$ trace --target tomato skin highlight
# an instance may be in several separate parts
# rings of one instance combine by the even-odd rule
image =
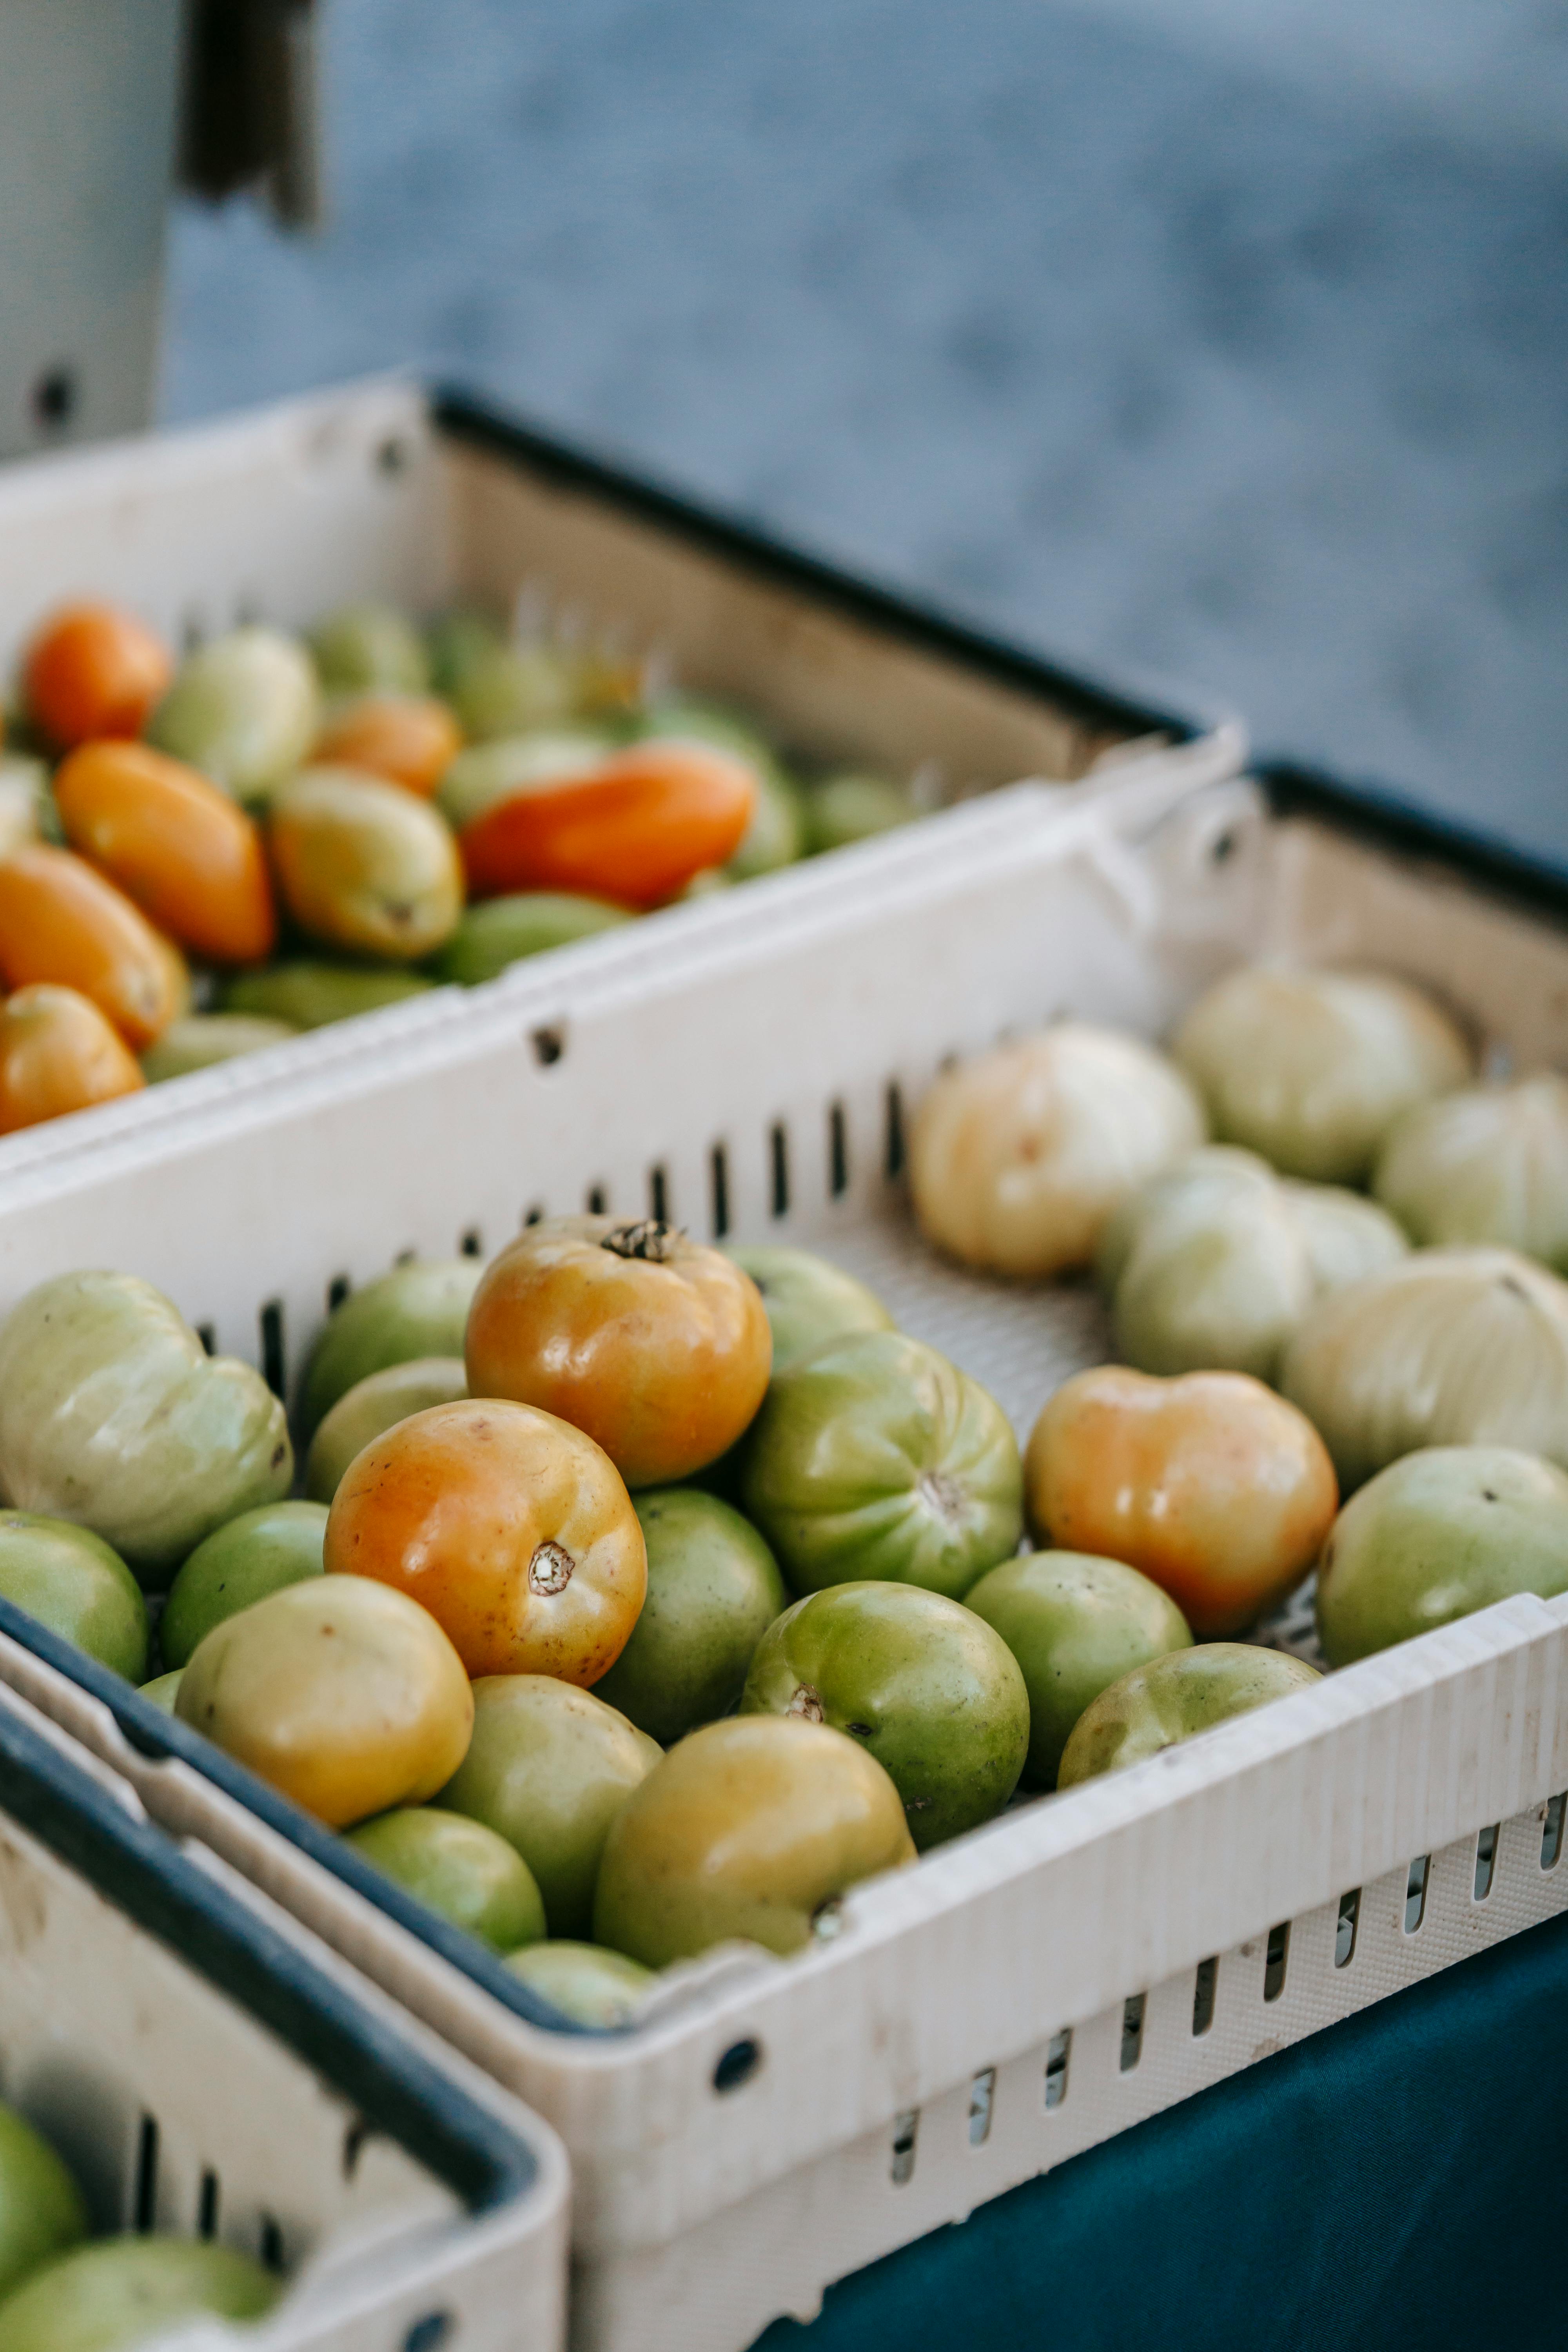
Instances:
[[[193,768],[142,744],[101,740],[83,745],[64,761],[55,779],[55,798],[71,845],[105,872],[150,919],[185,948],[216,962],[240,964],[264,961],[275,945],[277,928],[271,886],[258,827],[231,798]]]
[[[161,640],[134,617],[104,604],[84,602],[57,611],[35,636],[24,659],[24,690],[28,714],[56,745],[68,750],[95,737],[133,738],[140,734],[174,677],[174,658]]]
[[[535,889],[580,893],[645,911],[667,901],[700,872],[723,864],[736,850],[752,819],[758,787],[748,764],[706,746],[686,741],[649,740],[612,755],[595,769],[515,793],[489,807],[464,829],[459,840],[471,893],[476,898]]]
[[[142,1071],[120,1036],[97,1006],[74,989],[36,983],[17,991],[0,1008],[0,1133],[8,1133],[139,1090],[144,1083]]]
[[[134,1049],[153,1043],[178,1011],[178,962],[130,898],[75,853],[39,843],[25,846],[0,862],[0,977],[10,989],[43,982],[75,989],[93,1002]]]

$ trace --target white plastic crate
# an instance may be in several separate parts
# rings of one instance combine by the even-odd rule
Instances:
[[[1026,1805],[845,1901],[837,1937],[791,1960],[719,1955],[674,1982],[631,2036],[562,2038],[334,1874],[331,1843],[266,1799],[247,1811],[237,1774],[41,1637],[0,1643],[0,1672],[121,1766],[162,1819],[204,1836],[559,2127],[574,2161],[578,2341],[640,2352],[735,2352],[778,2312],[811,2313],[828,2282],[1201,2086],[1568,1905],[1568,1873],[1557,1864],[1568,1768],[1568,1603],[1523,1598],[1426,1636],[1124,1773]],[[13,1173],[0,1195],[0,1308],[43,1276],[84,1263],[131,1267],[167,1288],[224,1349],[300,1366],[337,1279],[363,1282],[405,1250],[495,1249],[532,1209],[661,1210],[700,1233],[809,1243],[870,1277],[900,1319],[989,1384],[1023,1429],[1066,1371],[1106,1354],[1109,1332],[1090,1288],[1004,1286],[937,1265],[909,1226],[896,1178],[904,1112],[942,1059],[1068,1012],[1161,1034],[1209,977],[1267,946],[1316,959],[1367,958],[1434,984],[1465,1008],[1498,1055],[1549,1060],[1568,1043],[1568,937],[1472,889],[1460,873],[1390,856],[1233,783],[1159,814],[1135,843],[1127,818],[1026,788],[937,822],[863,893],[852,859],[807,902],[761,894],[679,954],[522,972],[391,1050],[187,1107],[163,1125]]]
[[[207,1851],[179,1845],[149,1821],[134,1791],[7,1689],[0,1696],[0,2095],[33,2120],[66,2158],[86,2195],[94,2232],[159,2230],[234,2244],[291,2281],[268,2321],[240,2329],[214,2320],[175,2333],[193,2352],[556,2352],[565,2335],[566,2159],[550,2129],[517,2107]]]
[[[0,468],[0,677],[7,677],[38,619],[58,604],[83,594],[121,600],[181,645],[255,618],[301,627],[348,598],[384,597],[421,614],[464,597],[527,607],[564,628],[658,660],[684,687],[752,709],[785,744],[805,755],[912,776],[937,799],[963,798],[1028,775],[1112,794],[1156,787],[1170,794],[1239,769],[1246,738],[1232,718],[1118,693],[938,620],[456,400],[433,404],[415,385],[384,379],[210,424]],[[180,1094],[220,1092],[234,1066],[121,1101],[0,1140],[0,1170],[54,1151],[60,1139],[157,1123]],[[397,1039],[443,1019],[446,993],[360,1017],[351,1039]],[[663,912],[637,929],[658,950],[709,929],[721,913],[713,898]],[[342,1052],[341,1027],[266,1050],[264,1072],[316,1066]],[[811,895],[822,866],[811,860],[759,887]],[[590,970],[621,941],[610,935],[562,951]]]

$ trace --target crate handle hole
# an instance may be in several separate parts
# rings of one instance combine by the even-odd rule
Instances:
[[[1266,2003],[1278,2000],[1284,1990],[1288,1965],[1290,1928],[1289,1922],[1282,1922],[1270,1929],[1266,1948],[1263,1997]]]
[[[1206,2034],[1212,2027],[1215,2011],[1217,1974],[1217,1957],[1211,1957],[1199,1963],[1195,1972],[1192,2025],[1192,2032],[1194,2038]]]
[[[1568,1799],[1563,1792],[1549,1800],[1544,1814],[1541,1854],[1541,1867],[1544,1872],[1555,1868],[1562,1853],[1565,1802]]]
[[[754,2039],[745,2038],[731,2045],[721,2053],[713,2069],[712,2085],[715,2092],[722,2095],[740,2087],[753,2077],[762,2063],[761,2045]]]
[[[994,2102],[996,2068],[991,2067],[980,2071],[972,2078],[968,2115],[968,2140],[971,2147],[984,2146],[990,2135]]]
[[[1044,2103],[1047,2111],[1061,2105],[1067,2093],[1072,2036],[1070,2028],[1058,2032],[1048,2044],[1044,2076]]]
[[[770,1130],[771,1185],[771,1214],[776,1220],[788,1214],[790,1203],[790,1189],[787,1129],[783,1123],[775,1123]]]
[[[1120,2071],[1124,2074],[1135,2070],[1141,2058],[1146,2001],[1145,1994],[1140,1993],[1127,1999],[1123,2005],[1120,2055]]]
[[[552,1066],[563,1059],[566,1050],[566,1034],[563,1025],[541,1026],[530,1033],[530,1042],[537,1063],[543,1067]]]
[[[1350,1964],[1355,1949],[1359,1913],[1360,1893],[1359,1887],[1341,1896],[1336,1927],[1333,1967],[1340,1969]]]
[[[895,2118],[891,2146],[890,2179],[894,2186],[907,2185],[915,2169],[920,2110],[904,2111]]]
[[[1417,1932],[1423,1922],[1430,1869],[1430,1855],[1422,1855],[1413,1860],[1408,1871],[1404,1916],[1404,1933],[1408,1936]]]
[[[1481,1830],[1478,1833],[1472,1898],[1478,1903],[1485,1901],[1491,1892],[1495,1875],[1497,1846],[1500,1824],[1493,1824]]]

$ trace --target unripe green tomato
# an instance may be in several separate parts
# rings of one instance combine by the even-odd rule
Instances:
[[[299,1033],[295,1024],[282,1021],[232,1013],[191,1013],[174,1021],[141,1057],[141,1066],[147,1084],[157,1084],[287,1041]]]
[[[1318,1570],[1317,1618],[1325,1654],[1333,1666],[1345,1664],[1517,1593],[1551,1597],[1568,1590],[1568,1473],[1540,1456],[1501,1446],[1431,1447],[1405,1455],[1373,1477],[1341,1510],[1325,1542]]]
[[[773,1336],[773,1369],[775,1377],[831,1340],[858,1332],[894,1329],[893,1317],[868,1286],[826,1259],[804,1250],[781,1246],[756,1245],[731,1248],[727,1254],[751,1276],[762,1295]]]
[[[868,1581],[835,1586],[795,1603],[763,1635],[751,1664],[740,1712],[804,1717],[847,1733],[887,1770],[901,1798],[913,1843],[921,1852],[991,1818],[1010,1798],[1022,1771],[1029,1738],[1029,1705],[1024,1677],[1002,1638],[965,1607],[934,1593],[900,1584]]]
[[[315,670],[302,646],[294,638],[264,625],[247,625],[202,646],[186,657],[147,730],[148,740],[161,750],[186,761],[242,802],[263,797],[306,761],[319,729],[322,707]]]
[[[916,813],[906,794],[891,782],[878,776],[847,772],[830,777],[808,789],[805,795],[806,844],[810,854],[818,854],[882,834],[910,822]]]
[[[972,1586],[965,1603],[1002,1637],[1020,1667],[1028,1694],[1029,1741],[1026,1777],[1036,1787],[1053,1788],[1067,1739],[1089,1704],[1120,1677],[1165,1654],[1192,1646],[1193,1635],[1179,1608],[1161,1588],[1135,1569],[1106,1557],[1048,1549],[1005,1561]]]
[[[183,1668],[166,1672],[140,1686],[140,1695],[163,1712],[172,1716],[177,1712],[177,1693],[183,1678]]]
[[[293,1030],[309,1031],[430,992],[436,984],[427,975],[392,966],[366,967],[297,959],[237,975],[225,984],[222,1002],[226,1013],[287,1024]]]
[[[347,1832],[347,1842],[414,1896],[444,1917],[504,1954],[537,1941],[545,1935],[545,1916],[539,1890],[525,1863],[508,1841],[480,1822],[432,1805],[395,1809]]]
[[[1062,1790],[1096,1776],[1137,1763],[1216,1725],[1310,1685],[1321,1678],[1314,1668],[1290,1654],[1241,1643],[1217,1642],[1175,1650],[1126,1675],[1094,1699],[1076,1725],[1062,1755],[1056,1785]]]
[[[392,607],[369,601],[338,607],[310,633],[310,646],[323,689],[331,696],[381,689],[416,695],[428,690],[430,664],[421,637],[403,614]]]
[[[333,1405],[369,1375],[392,1366],[430,1357],[461,1358],[469,1304],[485,1268],[478,1257],[445,1261],[413,1260],[398,1265],[353,1292],[332,1311],[313,1349],[307,1368],[299,1410],[301,1427],[312,1433]]]
[[[1022,1469],[1014,1433],[995,1400],[935,1350],[896,1331],[859,1332],[828,1344],[773,1380],[743,1445],[740,1481],[744,1507],[769,1541],[790,1583],[800,1591],[869,1578],[907,1582],[960,1599],[982,1572],[1016,1550],[1022,1529]]]
[[[305,768],[272,794],[267,841],[280,894],[295,921],[310,938],[346,953],[397,962],[420,961],[440,947],[456,928],[465,904],[463,872],[455,837],[439,811],[397,784],[348,767],[325,765]]]
[[[419,1358],[389,1366],[355,1383],[324,1415],[311,1440],[307,1461],[305,1490],[313,1502],[330,1504],[348,1466],[366,1444],[415,1412],[468,1396],[465,1365],[460,1356]]]
[[[661,1745],[668,1745],[700,1724],[726,1714],[740,1696],[753,1651],[788,1599],[777,1565],[762,1537],[742,1516],[715,1496],[694,1487],[673,1486],[642,1491],[632,1497],[647,1550],[647,1590],[641,1612],[619,1657],[595,1686],[595,1693]]]
[[[442,982],[476,986],[495,978],[520,961],[625,924],[633,919],[626,910],[595,898],[565,893],[527,892],[502,896],[468,908],[430,966],[435,976]]]
[[[538,644],[516,646],[504,642],[475,654],[447,696],[466,734],[479,743],[558,726],[574,717],[577,699],[577,679],[572,664],[549,646]]]
[[[439,617],[426,632],[431,691],[448,698],[472,668],[505,642],[505,631],[500,620],[490,611],[461,606]]]
[[[134,1684],[145,1674],[150,1631],[145,1600],[130,1569],[106,1541],[74,1523],[22,1511],[0,1510],[0,1595]]]
[[[0,2305],[0,2341],[8,2352],[117,2352],[205,2317],[238,2321],[259,2319],[274,2306],[283,2284],[247,2253],[214,2242],[160,2235],[125,2234],[79,2247],[37,2271]]]
[[[620,1714],[593,1695],[551,1677],[532,1675],[483,1676],[474,1684],[475,1721],[468,1750],[455,1776],[438,1792],[440,1805],[483,1823],[510,1842],[527,1864],[541,1892],[552,1937],[576,1937],[588,1931],[600,1855],[611,1824],[633,1790],[659,1759],[659,1748]]]
[[[86,2209],[74,2178],[52,2146],[16,2109],[0,2104],[0,2298],[4,2298],[26,2277],[83,2239],[89,2227]]]
[[[637,2005],[658,1980],[656,1973],[619,1953],[594,1945],[562,1938],[535,1942],[508,1956],[506,1965],[525,1984],[576,2021],[592,2027],[613,2028],[628,2023]]]
[[[224,1525],[195,1548],[174,1576],[160,1624],[160,1647],[166,1668],[182,1668],[212,1628],[276,1591],[321,1574],[326,1509],[317,1502],[287,1500],[259,1507]]]
[[[621,1809],[606,1840],[595,1901],[594,1938],[656,1969],[734,1937],[751,1940],[782,1955],[803,1948],[822,1908],[862,1880],[915,1859],[900,1795],[884,1769],[848,1736],[803,1718],[766,1715],[731,1717],[700,1728],[668,1752]]]

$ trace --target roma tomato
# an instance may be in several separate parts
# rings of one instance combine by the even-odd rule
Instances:
[[[166,950],[141,912],[121,890],[72,852],[40,844],[23,847],[0,863],[0,976],[11,989],[42,982],[75,990],[93,1002],[133,1048],[152,1045],[178,1010],[174,974]]]
[[[501,799],[464,829],[459,841],[471,890],[478,898],[533,889],[583,893],[637,908],[649,908],[671,898],[700,871],[722,865],[738,847],[752,819],[758,787],[749,765],[717,750],[689,742],[647,741],[615,754],[586,773],[542,781]]]
[[[431,697],[383,693],[359,697],[330,715],[316,745],[315,758],[324,761],[341,763],[378,775],[421,797],[430,797],[462,747],[462,734],[447,705]]]
[[[256,824],[229,796],[194,769],[141,744],[101,741],[84,745],[65,761],[55,777],[55,798],[70,845],[109,875],[153,922],[195,953],[221,963],[246,963],[264,961],[275,943],[276,920],[261,838]]]
[[[133,738],[140,734],[174,676],[174,662],[163,641],[132,616],[104,604],[80,604],[58,611],[35,637],[24,659],[24,692],[29,715],[53,743],[66,750],[94,738]]]
[[[8,1133],[136,1091],[145,1084],[142,1072],[120,1036],[95,1004],[74,989],[36,983],[16,991],[0,1008],[0,1133]]]
[[[471,1675],[542,1673],[584,1687],[599,1679],[621,1651],[642,1606],[647,1579],[643,1535],[625,1487],[606,1454],[579,1430],[528,1406],[481,1396],[415,1412],[363,1449],[350,1465],[330,1507],[323,1556],[328,1572],[378,1580],[416,1600],[446,1631]]]
[[[441,945],[456,927],[463,907],[462,872],[451,831],[437,811],[386,781],[353,769],[324,766],[303,770],[273,795],[268,838],[281,895],[301,929],[333,948],[395,961],[415,961]]]
[[[464,1349],[472,1395],[511,1398],[560,1416],[597,1441],[630,1486],[673,1484],[719,1458],[751,1423],[767,1389],[773,1347],[766,1311],[754,1284],[727,1257],[658,1221],[625,1223],[602,1215],[551,1219],[529,1228],[486,1269],[469,1311]]]
[[[1248,1374],[1196,1371],[1164,1380],[1117,1366],[1103,1366],[1069,1379],[1047,1402],[1032,1433],[1025,1459],[1026,1507],[1037,1543],[1118,1559],[1140,1570],[1173,1597],[1200,1640],[1237,1631],[1292,1588],[1310,1569],[1335,1515],[1339,1495],[1332,1464],[1321,1438],[1303,1414]]]

